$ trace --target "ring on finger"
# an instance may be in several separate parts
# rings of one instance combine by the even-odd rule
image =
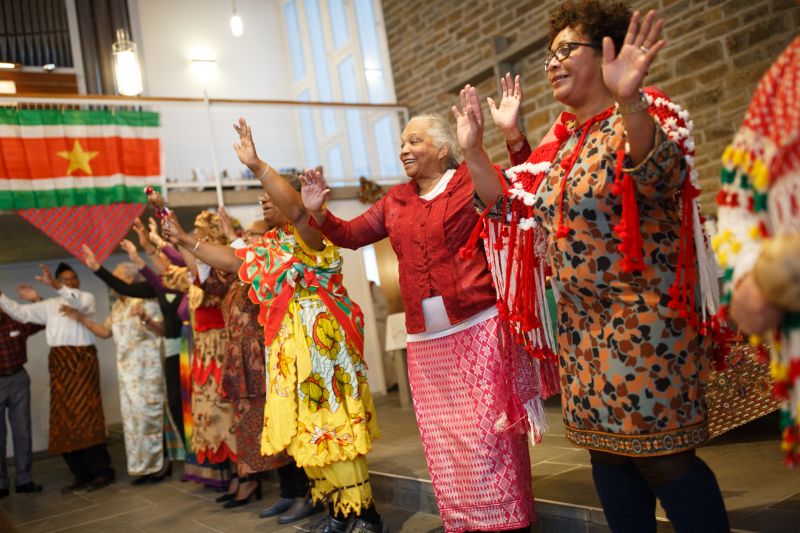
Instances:
[[[647,53],[649,50],[650,49],[642,45],[639,46],[640,50],[644,53]]]

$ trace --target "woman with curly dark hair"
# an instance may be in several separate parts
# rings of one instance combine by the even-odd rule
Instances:
[[[550,19],[549,47],[544,64],[555,98],[568,108],[533,152],[517,125],[522,92],[518,80],[503,79],[504,97],[499,107],[489,100],[494,121],[504,132],[514,165],[499,177],[483,147],[483,118],[476,90],[468,85],[461,93],[462,109],[452,108],[458,122],[458,139],[482,203],[493,208],[486,223],[495,265],[495,282],[509,312],[505,314],[531,345],[556,350],[561,370],[562,405],[567,439],[590,452],[594,483],[612,531],[656,531],[655,506],[658,498],[677,531],[728,531],[727,516],[716,477],[694,451],[707,440],[705,392],[712,359],[712,340],[701,333],[715,310],[715,272],[699,224],[693,140],[688,115],[658,90],[641,88],[646,71],[666,42],[660,37],[663,24],[652,11],[642,18],[619,2],[585,1],[563,3]],[[543,347],[539,336],[526,331],[547,317],[539,309],[545,271],[551,274],[558,297],[558,343]]]

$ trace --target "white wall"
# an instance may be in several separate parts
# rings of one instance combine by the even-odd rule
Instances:
[[[211,98],[291,99],[288,58],[284,42],[279,0],[236,0],[237,10],[244,22],[244,34],[237,38],[232,35],[229,24],[232,8],[229,0],[135,0],[130,3],[134,32],[142,59],[145,94],[149,96],[193,97],[202,96],[204,84]],[[205,84],[199,80],[191,68],[190,59],[203,56],[216,59],[217,74]]]
[[[367,375],[371,390],[376,395],[386,394],[386,385],[384,375],[383,364],[375,322],[375,318],[369,284],[365,271],[364,260],[361,251],[342,249],[344,283],[349,295],[361,308],[364,314],[365,324],[365,339],[364,358],[368,368]],[[356,217],[365,211],[369,206],[354,200],[334,201],[328,203],[328,207],[340,217],[346,220]],[[231,215],[235,217],[245,226],[254,220],[260,218],[261,212],[259,207],[230,206],[226,208]]]
[[[49,414],[49,388],[48,357],[49,348],[45,341],[45,332],[41,331],[28,339],[28,361],[26,368],[31,378],[31,406],[33,445],[33,451],[47,450],[48,442]],[[97,339],[97,345],[103,406],[106,425],[120,423],[119,395],[116,371],[116,352],[113,340]],[[53,290],[34,280],[34,276],[40,272],[37,263],[17,263],[0,265],[0,291],[19,302],[15,287],[21,283],[28,283],[35,287],[44,298],[56,295]],[[81,282],[81,289],[95,294],[97,311],[95,321],[103,321],[109,312],[109,292],[105,284],[86,268],[73,258],[60,259],[75,268]],[[105,265],[110,268],[117,263],[123,261],[126,257],[115,255],[106,261]],[[13,455],[10,428],[7,439],[7,456]],[[59,260],[49,260],[45,262],[53,272]]]

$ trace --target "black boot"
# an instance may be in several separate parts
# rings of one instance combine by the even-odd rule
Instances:
[[[653,492],[635,466],[631,463],[609,464],[592,460],[592,474],[595,487],[601,502],[606,519],[610,529],[616,533],[655,533],[657,525],[655,514],[656,498]]]
[[[383,522],[374,523],[368,522],[360,518],[355,520],[352,526],[348,531],[348,533],[388,533],[388,529]]]
[[[686,474],[664,485],[654,489],[656,495],[660,501],[670,521],[677,532],[726,533],[730,531],[728,519],[723,499],[716,479],[713,473],[701,459],[697,458],[691,470]]]
[[[310,529],[310,533],[349,533],[351,520],[340,520],[329,514],[320,522]]]

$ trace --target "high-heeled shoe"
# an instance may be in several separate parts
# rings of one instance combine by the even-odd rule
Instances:
[[[260,500],[262,497],[262,493],[261,484],[260,480],[256,480],[257,482],[255,489],[248,494],[244,499],[234,499],[226,502],[223,506],[223,508],[234,508],[246,505],[250,502],[251,498],[255,497],[256,500]],[[241,480],[240,483],[244,483],[251,480]]]
[[[233,477],[229,483],[228,488],[235,482],[237,483],[236,488],[233,492],[227,492],[213,500],[217,503],[223,503],[231,501],[235,499],[239,484],[240,481],[238,477]]]
[[[172,464],[173,463],[169,462],[167,468],[161,473],[152,474],[147,481],[150,483],[159,483],[172,476]]]

